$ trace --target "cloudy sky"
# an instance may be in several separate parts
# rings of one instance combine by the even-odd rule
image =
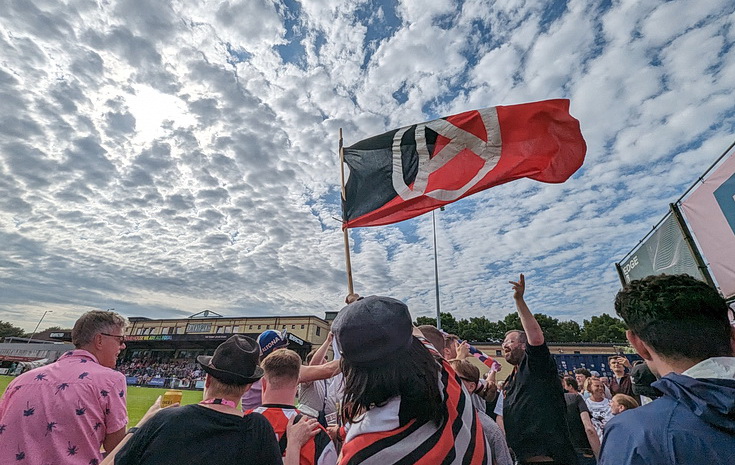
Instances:
[[[7,0],[0,11],[0,318],[31,331],[45,310],[51,310],[42,326],[70,326],[82,310],[114,308],[127,316],[182,317],[207,309],[229,316],[317,314],[340,308],[346,289],[339,198],[338,131],[342,127],[346,146],[386,130],[472,109],[566,97],[589,145],[584,167],[565,184],[552,185],[523,180],[493,188],[456,203],[436,215],[442,309],[462,318],[484,315],[495,320],[513,310],[509,280],[526,272],[530,308],[564,319],[581,320],[611,310],[619,282],[613,265],[638,242],[732,141],[735,127],[735,3],[730,0],[665,1],[427,0],[384,1],[328,0],[163,1],[159,0]],[[431,214],[396,225],[351,230],[353,271],[357,293],[390,295],[408,302],[414,317],[435,314]]]

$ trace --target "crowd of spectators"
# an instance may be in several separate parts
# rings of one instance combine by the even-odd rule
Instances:
[[[256,340],[240,335],[231,336],[210,355],[189,359],[134,358],[113,367],[124,343],[124,318],[103,311],[83,316],[75,327],[75,347],[53,364],[16,377],[0,403],[0,463],[30,459],[29,463],[76,463],[66,458],[84,453],[83,463],[108,464],[252,463],[296,465],[458,463],[473,465],[584,465],[730,463],[735,454],[735,336],[732,311],[714,289],[688,276],[655,276],[632,282],[618,294],[614,306],[629,328],[627,337],[644,362],[634,365],[621,355],[610,356],[611,377],[581,369],[572,376],[560,377],[540,326],[524,300],[525,276],[510,283],[522,327],[507,332],[502,348],[504,358],[514,368],[499,382],[492,366],[483,376],[464,343],[430,326],[414,327],[407,304],[388,297],[350,295],[332,325],[327,341],[312,353],[306,365],[287,346],[286,332],[266,331]],[[127,429],[126,386],[121,371],[130,376],[191,379],[203,375],[203,400],[197,404],[161,409],[160,398],[135,427]]]
[[[137,357],[127,361],[118,363],[116,369],[121,372],[127,377],[133,377],[137,378],[137,385],[147,385],[153,378],[175,379],[179,381],[179,387],[194,386],[197,380],[203,380],[205,373],[195,359],[173,359],[167,360],[158,358],[142,357]]]

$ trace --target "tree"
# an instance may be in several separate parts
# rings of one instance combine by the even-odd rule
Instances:
[[[9,337],[22,337],[25,335],[25,331],[21,328],[15,326],[8,322],[0,321],[0,338]]]
[[[567,343],[574,342],[582,342],[582,331],[580,325],[576,321],[570,320],[568,321],[561,321],[559,324],[559,338],[557,342],[563,342]]]
[[[457,333],[458,327],[458,323],[454,316],[449,313],[440,312],[442,325],[441,329],[446,333],[460,335]],[[427,325],[436,326],[436,318],[426,317],[421,316],[417,318],[415,324],[418,326],[423,325]]]
[[[582,331],[582,340],[585,342],[615,343],[626,342],[625,332],[627,328],[625,324],[622,320],[604,313],[599,316],[594,316],[589,320],[584,320],[584,325]]]

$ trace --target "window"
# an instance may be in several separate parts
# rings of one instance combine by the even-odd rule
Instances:
[[[258,325],[257,328],[258,329],[260,330],[262,325]]]
[[[253,330],[251,329],[253,329],[253,325],[251,325],[253,324],[249,325],[249,329]]]
[[[301,326],[301,329],[305,329],[305,325],[303,323]]]
[[[579,354],[582,352],[578,351],[574,351],[574,354]]]
[[[286,325],[282,325],[282,329],[286,329]]]
[[[495,350],[495,355],[498,356],[502,356],[503,354],[502,355],[502,350],[498,349]]]
[[[181,326],[176,328],[176,334],[184,334],[185,331],[185,327],[183,326]]]
[[[291,325],[291,329],[295,329],[295,325]]]
[[[161,330],[161,334],[165,335],[168,334],[169,334],[170,328],[168,327],[163,327]]]
[[[318,326],[316,326],[316,332],[315,330],[316,336],[319,336],[320,334],[320,330],[322,329]]]
[[[217,326],[216,329],[216,333],[218,334],[222,334],[224,330],[224,327],[222,326]]]
[[[232,333],[232,331],[233,327],[231,326],[227,326],[225,327],[224,328],[224,333]]]

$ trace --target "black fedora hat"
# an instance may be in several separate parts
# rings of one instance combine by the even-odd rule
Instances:
[[[198,356],[197,360],[208,374],[226,384],[241,385],[253,383],[262,377],[264,372],[258,365],[260,349],[256,341],[246,336],[234,335],[218,346],[212,356]]]

